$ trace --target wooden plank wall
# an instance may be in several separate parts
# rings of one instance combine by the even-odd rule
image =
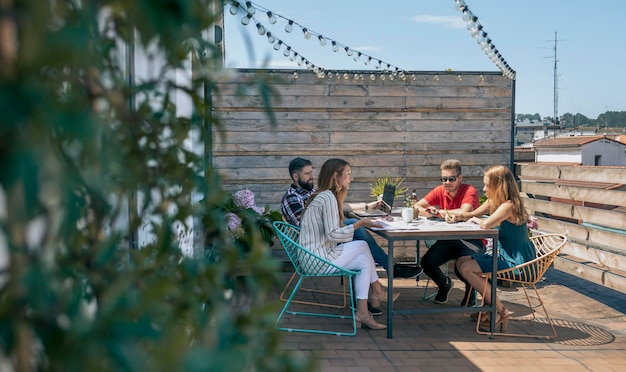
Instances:
[[[568,260],[593,266],[597,270],[587,271],[576,268],[576,275],[584,277],[589,280],[623,291],[623,285],[617,285],[617,277],[625,278],[626,274],[626,167],[609,167],[524,163],[515,165],[521,181],[521,191],[529,196],[524,201],[526,209],[531,213],[539,217],[539,231],[561,233],[568,236],[569,241],[562,251],[561,258],[568,257]]]
[[[363,72],[363,78],[354,79],[355,72],[335,72],[319,79],[312,71],[297,70],[297,79],[293,70],[236,70],[217,85],[213,99],[213,113],[223,126],[214,128],[213,163],[222,175],[225,188],[233,190],[247,188],[255,192],[257,204],[277,207],[282,195],[290,183],[287,167],[290,160],[298,155],[310,159],[317,171],[326,159],[333,157],[344,158],[352,164],[354,177],[348,201],[371,200],[368,187],[376,178],[387,174],[405,177],[408,189],[416,189],[420,197],[439,183],[439,165],[447,158],[461,159],[465,180],[482,190],[482,170],[494,164],[511,164],[511,135],[514,82],[498,73],[462,72],[411,72],[406,79],[382,80],[377,76],[371,81],[369,72]],[[260,72],[268,75],[276,94],[273,110],[278,124],[273,128],[262,107],[262,98],[258,92],[248,88]],[[394,205],[402,205],[401,199]]]

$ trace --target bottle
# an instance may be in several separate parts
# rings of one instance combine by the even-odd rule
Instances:
[[[417,198],[417,194],[415,188],[412,192],[410,200],[411,202],[411,206],[414,207],[418,200]]]

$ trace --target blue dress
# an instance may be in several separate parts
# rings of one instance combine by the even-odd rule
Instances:
[[[534,246],[528,236],[527,224],[516,225],[505,220],[500,225],[496,227],[499,231],[498,243],[498,270],[502,270],[510,268],[514,266],[522,264],[536,258],[536,254]],[[491,254],[475,254],[471,256],[478,262],[482,272],[492,272],[492,258]]]

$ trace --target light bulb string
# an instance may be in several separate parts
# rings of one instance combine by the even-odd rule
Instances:
[[[516,72],[509,65],[493,43],[487,32],[484,30],[484,26],[479,22],[478,18],[469,8],[465,0],[455,0],[455,8],[462,13],[462,18],[467,24],[467,28],[471,35],[476,41],[487,56],[502,72],[507,77],[512,80],[515,80],[516,76]]]
[[[297,22],[278,13],[276,13],[264,7],[252,2],[246,2],[245,4],[240,1],[230,0],[229,2],[231,6],[236,6],[245,13],[244,17],[250,18],[250,22],[254,21],[254,25],[261,26],[270,33],[275,38],[275,42],[284,45],[304,60],[303,63],[306,63],[307,67],[311,66],[325,72],[327,70],[312,63],[306,58],[295,51],[295,49],[280,39],[265,25],[256,16],[248,11],[248,5],[252,7],[257,11],[261,12],[265,15],[271,14],[274,17],[282,19],[293,26],[296,26],[304,32],[304,30],[310,34],[312,38],[326,40],[331,47],[335,47],[339,50],[344,50],[346,53],[353,52],[348,55],[357,61],[367,61],[367,64],[374,64],[375,68],[380,70],[384,73],[388,73],[391,77],[399,74],[403,76],[407,74],[406,70],[363,52],[351,48],[347,45],[325,36]]]

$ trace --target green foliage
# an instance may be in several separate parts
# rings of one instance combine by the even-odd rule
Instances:
[[[245,226],[245,234],[234,242],[224,223],[224,212],[218,207],[227,196],[207,158],[184,143],[193,133],[208,149],[213,137],[208,125],[221,126],[211,115],[210,102],[201,93],[221,76],[221,61],[216,46],[199,38],[204,30],[211,29],[219,14],[211,11],[214,5],[221,11],[221,2],[205,0],[133,1],[106,0],[95,2],[18,0],[2,9],[0,48],[0,105],[3,109],[0,131],[0,188],[7,200],[0,231],[9,248],[9,264],[0,282],[0,358],[16,370],[121,371],[175,371],[309,370],[310,363],[280,350],[280,336],[273,323],[280,305],[269,294],[276,290],[278,265],[268,253],[266,238],[269,219]],[[137,84],[129,84],[126,61],[128,42],[136,40],[135,50],[150,50],[150,57]],[[188,223],[205,218],[205,250],[182,253],[180,241],[189,234]],[[151,232],[153,239],[137,250],[134,237],[139,228]],[[182,86],[179,78],[191,60],[196,68],[189,82]],[[192,113],[180,115],[179,102],[190,102]],[[267,83],[260,80],[258,85],[270,102]],[[204,196],[202,202],[191,202],[199,192]]]
[[[406,179],[402,177],[391,177],[389,173],[388,173],[383,176],[375,180],[374,184],[370,184],[370,196],[376,198],[384,193],[384,185],[388,184],[392,185],[396,187],[395,198],[404,198],[404,197],[408,190],[408,188],[403,186]]]

